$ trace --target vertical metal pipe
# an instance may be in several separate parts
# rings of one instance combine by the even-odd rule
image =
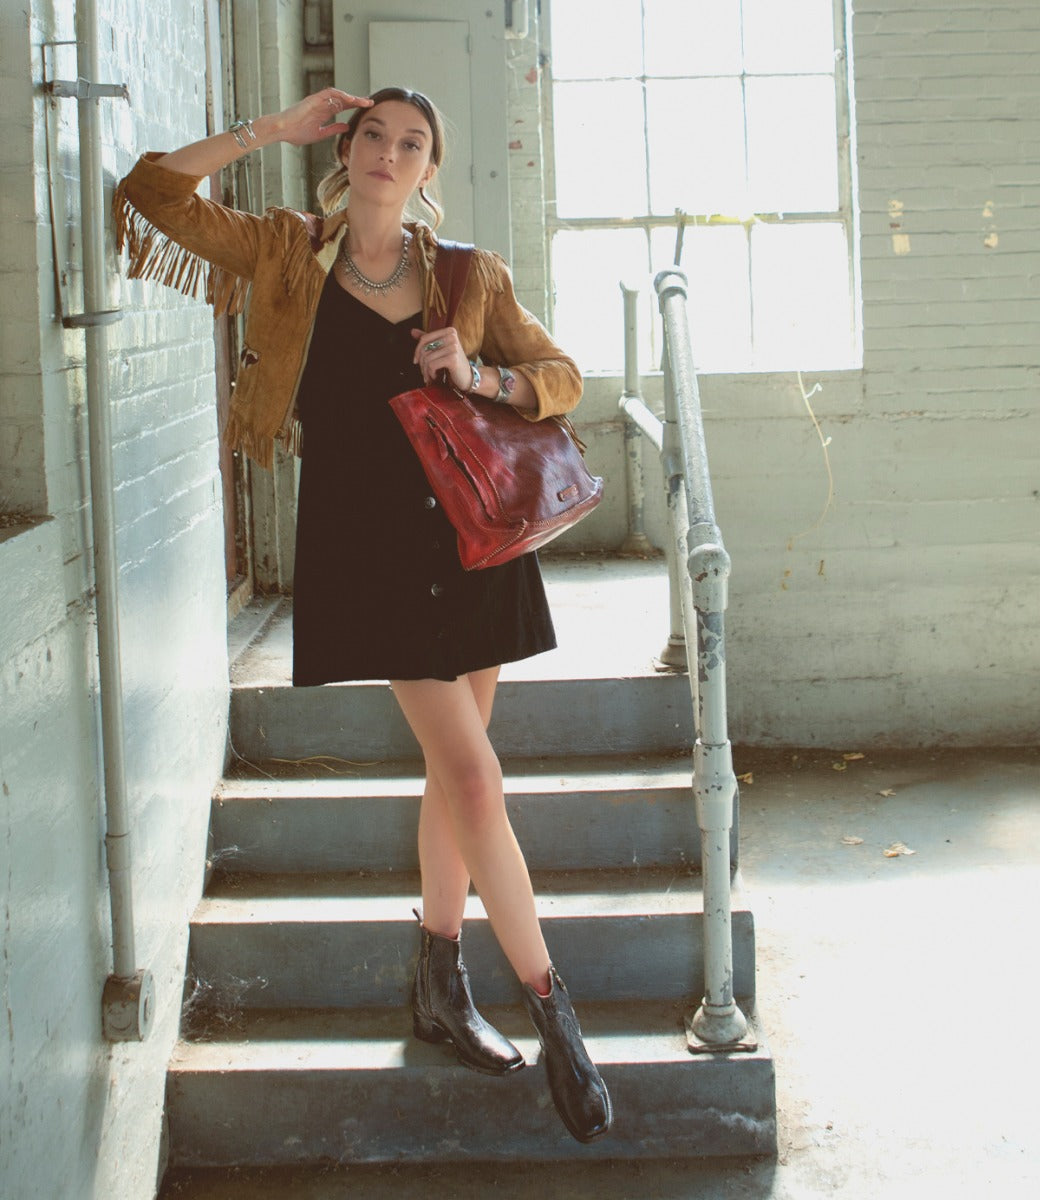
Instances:
[[[620,549],[622,553],[648,555],[654,553],[654,548],[647,538],[645,530],[645,483],[642,459],[642,447],[640,430],[632,420],[626,418],[624,422],[624,443],[628,504],[627,534]],[[625,380],[622,401],[629,398],[641,398],[638,359],[638,290],[627,288],[623,282],[621,288],[623,300],[625,347]]]
[[[623,299],[624,327],[624,386],[626,395],[638,395],[640,386],[638,355],[638,290],[629,288],[622,282],[620,286]]]
[[[111,438],[107,331],[104,323],[90,324],[90,317],[105,309],[105,228],[99,99],[87,98],[79,100],[80,179],[86,338],[86,382],[88,410],[92,528],[93,535],[106,820],[106,846],[109,875],[113,949],[113,974],[106,985],[103,1007],[104,1030],[110,1040],[138,1040],[146,1035],[151,1019],[151,977],[136,967],[131,876],[130,826],[127,793],[118,609],[118,570],[115,549],[115,522]],[[99,82],[96,0],[76,0],[77,63],[80,80]]]
[[[135,952],[132,920],[125,919],[132,911],[128,876],[129,855],[122,846],[129,835],[126,788],[115,543],[115,527],[108,372],[108,343],[106,326],[99,324],[85,328],[91,492],[107,826],[107,842],[113,894],[113,941],[115,974],[127,977],[135,972]],[[99,313],[105,308],[104,227],[101,220],[103,188],[100,154],[99,100],[87,100],[79,102],[80,178],[85,312]],[[78,73],[82,80],[99,81],[96,45],[95,0],[77,0]]]
[[[671,534],[666,549],[669,583],[669,635],[658,661],[666,666],[681,670],[689,668],[689,647],[697,645],[695,639],[688,636],[683,599],[689,580],[680,564],[685,562],[688,521],[682,473],[681,435],[676,416],[676,402],[667,356],[664,363],[664,393],[665,409],[662,427],[662,450],[661,459]],[[696,688],[696,673],[690,669],[691,687]],[[696,697],[694,703],[695,720],[697,711]]]

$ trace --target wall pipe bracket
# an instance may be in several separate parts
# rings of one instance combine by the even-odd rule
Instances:
[[[103,84],[95,83],[83,78],[79,78],[75,81],[59,80],[51,81],[45,85],[45,90],[56,97],[74,99],[78,101],[90,101],[102,98],[119,98],[130,101],[128,84]]]
[[[58,230],[67,224],[68,216],[64,200],[64,187],[59,181],[54,156],[56,152],[57,138],[49,115],[45,125],[48,187],[55,275],[56,293],[63,327],[71,329],[88,329],[96,326],[112,324],[122,320],[124,313],[118,309],[104,309],[94,312],[72,313],[69,297],[69,267],[62,268],[63,257],[59,248]],[[48,64],[45,52],[43,91],[53,99],[74,99],[81,102],[110,97],[119,98],[129,101],[129,89],[127,84],[95,84],[83,78],[72,80],[47,80]],[[74,42],[45,42],[44,51],[59,46],[78,44]]]

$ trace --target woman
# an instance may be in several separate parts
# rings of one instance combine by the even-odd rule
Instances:
[[[613,1118],[608,1092],[585,1050],[567,992],[553,967],[537,919],[529,873],[505,812],[500,765],[486,733],[501,665],[554,647],[554,636],[535,556],[470,574],[460,567],[453,532],[430,493],[421,468],[387,402],[390,396],[447,375],[455,387],[537,419],[573,409],[581,394],[580,374],[537,321],[516,302],[508,270],[499,256],[480,250],[451,328],[425,328],[439,298],[433,270],[438,244],[428,225],[403,220],[406,206],[416,193],[438,223],[441,211],[427,193],[444,155],[443,123],[432,103],[420,93],[390,87],[364,99],[330,87],[275,115],[259,118],[165,155],[145,155],[116,191],[119,241],[129,240],[131,277],[158,278],[194,295],[201,285],[217,311],[239,311],[250,293],[244,343],[225,439],[263,465],[271,465],[275,439],[303,454],[294,581],[294,684],[305,685],[364,678],[386,678],[425,755],[426,775],[418,832],[423,901],[420,951],[412,1000],[414,1033],[426,1041],[450,1040],[463,1065],[490,1074],[507,1074],[525,1065],[521,1053],[475,1011],[461,957],[460,933],[466,896],[472,880],[500,944],[523,986],[524,1000],[540,1038],[553,1100],[571,1135],[586,1142],[607,1131]],[[275,208],[259,218],[196,197],[198,182],[255,148],[281,141],[301,146],[335,136],[335,167],[318,188],[325,218]],[[346,109],[356,109],[345,127],[333,119]]]

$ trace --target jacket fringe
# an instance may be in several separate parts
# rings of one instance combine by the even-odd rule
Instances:
[[[286,452],[302,458],[303,448],[303,430],[302,423],[298,417],[293,416],[290,421],[283,437],[282,442]]]
[[[444,314],[447,307],[446,299],[435,277],[434,273],[431,269],[426,272],[423,302],[424,311],[429,314],[432,321],[434,314]]]
[[[559,414],[548,418],[550,420],[554,420],[561,426],[571,439],[583,458],[587,453],[587,445],[579,436],[574,425],[565,414]]]
[[[259,465],[270,470],[274,459],[274,442],[271,436],[261,433],[243,422],[238,414],[231,410],[223,434],[224,443],[232,450],[241,450],[251,459]]]
[[[422,304],[424,312],[430,316],[445,312],[446,300],[435,276],[434,261],[437,245],[435,236],[425,223],[417,222],[413,230],[423,286]]]
[[[433,314],[446,312],[446,298],[437,280],[434,268],[434,261],[437,243],[433,234],[425,225],[418,223],[415,230],[424,281],[423,294],[424,311]],[[502,294],[505,290],[503,281],[504,261],[496,254],[476,247],[473,257],[471,269],[476,275],[484,292]]]
[[[129,258],[128,276],[135,279],[154,280],[171,287],[192,298],[203,298],[212,305],[216,314],[236,314],[244,309],[249,283],[240,277],[208,262],[195,253],[180,246],[139,213],[125,194],[124,181],[116,189],[113,201],[117,252],[127,246]]]
[[[283,222],[282,233],[282,276],[287,294],[292,294],[300,283],[306,270],[314,264],[315,256],[305,219],[302,214],[289,213],[289,216],[297,219],[288,219]]]
[[[482,286],[487,292],[500,294],[504,293],[503,272],[505,265],[501,257],[492,252],[477,248],[474,253],[472,263],[472,269],[476,272]]]

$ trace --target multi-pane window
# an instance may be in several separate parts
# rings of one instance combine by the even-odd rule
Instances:
[[[555,295],[554,326],[558,338],[588,371],[620,368],[623,348],[619,279],[638,283],[646,295],[642,311],[644,367],[659,359],[651,274],[672,264],[681,243],[681,266],[689,278],[691,327],[697,368],[707,371],[817,369],[852,366],[856,357],[851,169],[844,25],[840,0],[573,0],[550,0],[551,111],[555,201],[548,218]]]

